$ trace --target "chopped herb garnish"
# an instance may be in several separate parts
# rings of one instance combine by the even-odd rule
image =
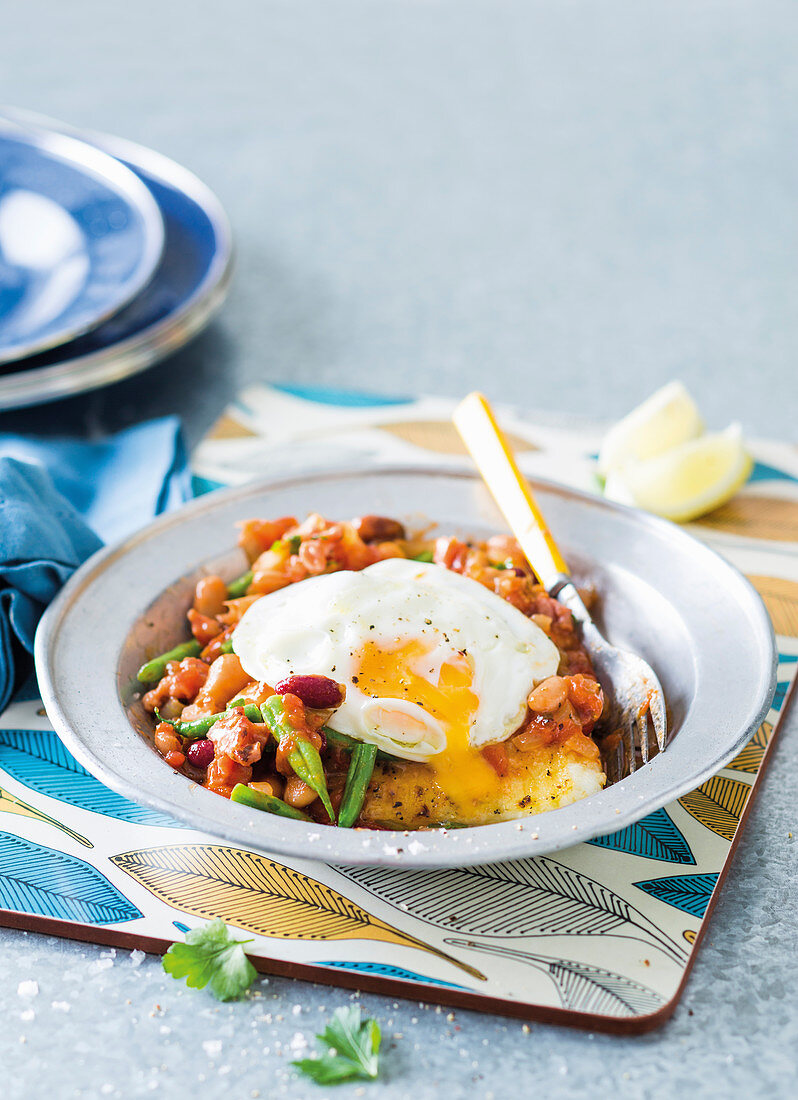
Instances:
[[[360,1006],[337,1008],[332,1020],[316,1038],[320,1054],[316,1057],[297,1060],[292,1063],[300,1072],[310,1077],[318,1084],[331,1085],[359,1079],[372,1080],[378,1076],[381,1033],[376,1020],[368,1018],[362,1021]]]
[[[165,971],[177,979],[185,978],[187,986],[198,989],[207,986],[218,1000],[227,1001],[235,999],[248,989],[258,974],[241,946],[253,940],[236,940],[232,938],[226,925],[219,917],[186,933],[185,942],[174,943],[163,957],[162,964]]]

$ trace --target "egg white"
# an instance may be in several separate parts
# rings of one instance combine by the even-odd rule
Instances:
[[[557,672],[560,653],[543,631],[522,612],[479,583],[437,565],[395,558],[383,561],[357,572],[341,571],[308,579],[262,597],[248,609],[233,634],[233,648],[248,675],[273,685],[291,674],[321,674],[346,684],[346,699],[330,720],[330,727],[408,760],[427,761],[447,749],[446,725],[412,700],[393,695],[375,698],[364,693],[357,684],[362,648],[370,644],[389,651],[405,643],[419,643],[425,652],[414,660],[413,673],[436,685],[444,663],[466,659],[473,670],[470,688],[479,701],[468,730],[469,744],[475,749],[508,738],[519,726],[525,716],[527,695],[539,681]]]

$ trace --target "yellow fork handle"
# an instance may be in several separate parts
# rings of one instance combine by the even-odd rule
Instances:
[[[527,481],[518,467],[516,460],[487,400],[481,393],[473,392],[458,405],[453,415],[453,421],[476,464],[487,486],[517,539],[535,573],[548,591],[569,575],[568,568],[537,504]]]

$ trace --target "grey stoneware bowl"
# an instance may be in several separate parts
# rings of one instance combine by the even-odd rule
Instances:
[[[621,829],[693,789],[732,759],[764,718],[774,692],[776,654],[771,624],[758,594],[738,571],[671,523],[551,483],[533,482],[541,506],[579,581],[594,584],[601,598],[596,618],[612,642],[640,653],[660,675],[671,719],[668,750],[623,781],[575,804],[525,819],[464,829],[407,833],[343,829],[284,819],[236,804],[207,791],[166,765],[152,745],[152,723],[141,704],[134,675],[142,661],[186,639],[186,615],[197,579],[211,571],[231,580],[248,568],[243,553],[235,547],[237,520],[318,511],[339,519],[371,512],[398,517],[412,524],[435,521],[439,533],[481,537],[505,529],[483,484],[471,471],[414,467],[332,471],[277,479],[210,494],[151,524],[122,544],[100,551],[76,573],[44,616],[36,641],[36,667],[47,714],[62,740],[83,765],[110,788],[227,841],[284,856],[317,859],[332,863],[424,867],[460,866],[540,855]]]

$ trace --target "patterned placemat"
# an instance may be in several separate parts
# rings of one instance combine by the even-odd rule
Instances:
[[[765,721],[733,763],[690,794],[616,834],[549,856],[482,867],[432,871],[333,867],[309,861],[290,861],[226,844],[111,793],[80,766],[56,737],[38,700],[16,701],[0,720],[0,923],[111,945],[159,951],[201,919],[219,916],[255,937],[250,949],[260,969],[361,989],[597,1029],[640,1032],[666,1019],[677,1002],[771,748],[798,666],[798,453],[766,441],[753,447],[758,461],[751,482],[737,499],[690,529],[746,572],[763,596],[776,628],[780,657],[777,694]],[[452,403],[441,399],[390,400],[357,394],[261,387],[248,391],[227,411],[195,456],[196,491],[322,464],[328,456],[362,465],[459,461],[463,450],[448,420]],[[508,408],[501,414],[527,472],[592,489],[596,435],[539,424]]]

